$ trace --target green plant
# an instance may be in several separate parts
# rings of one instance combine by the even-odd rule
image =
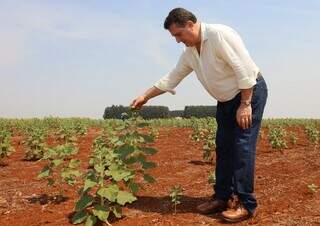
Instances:
[[[215,171],[213,171],[213,172],[209,174],[208,178],[208,182],[209,184],[213,185],[217,182],[216,181]]]
[[[55,134],[58,142],[63,144],[64,143],[71,143],[75,144],[77,140],[76,136],[77,132],[69,125],[61,125],[61,127],[57,130]]]
[[[311,142],[315,145],[317,145],[319,143],[320,137],[320,132],[316,127],[316,126],[310,124],[305,127],[305,133],[306,133],[309,140]]]
[[[212,132],[211,133],[210,132],[204,142],[203,148],[203,159],[207,162],[212,162],[213,158],[213,154],[216,147],[215,142],[215,134],[216,133]]]
[[[277,127],[270,128],[269,133],[269,141],[272,147],[272,148],[276,149],[280,149],[287,148],[287,145],[285,140],[286,132],[281,126],[277,126]]]
[[[215,149],[215,139],[217,127],[216,121],[211,118],[198,119],[192,118],[192,122],[193,132],[190,136],[192,140],[197,141],[203,141],[203,148],[202,146],[203,154],[203,158],[205,162],[211,162],[213,158],[213,153]]]
[[[296,145],[298,139],[295,133],[293,132],[292,131],[289,135],[290,142],[292,145]]]
[[[159,134],[159,129],[154,127],[151,127],[151,133],[153,137],[158,138],[160,133]]]
[[[170,193],[171,201],[174,206],[174,212],[176,215],[176,206],[180,204],[181,204],[181,198],[183,191],[182,187],[180,186],[182,185],[177,185],[173,187],[172,187],[170,191]]]
[[[3,163],[3,160],[4,158],[9,156],[13,151],[14,150],[12,146],[11,145],[10,141],[11,137],[10,133],[5,131],[0,131],[0,165],[4,164]]]
[[[86,123],[80,120],[78,120],[74,123],[73,128],[74,132],[78,135],[86,135],[87,133],[87,128],[88,130]]]
[[[86,172],[84,179],[84,185],[79,192],[80,197],[75,206],[75,213],[72,219],[73,224],[85,222],[86,225],[93,225],[99,220],[110,225],[108,219],[111,213],[119,219],[122,215],[122,207],[127,203],[131,203],[136,200],[135,193],[141,188],[143,188],[142,184],[137,182],[138,176],[142,176],[146,182],[151,183],[155,181],[153,177],[145,173],[145,170],[156,167],[156,164],[147,160],[145,155],[152,155],[156,153],[156,149],[145,146],[148,143],[153,142],[153,137],[145,133],[138,130],[149,125],[140,118],[133,114],[132,117],[115,126],[115,128],[108,128],[107,126],[100,136],[94,141],[93,148],[93,153],[90,159],[90,164],[91,168]]]
[[[60,145],[53,148],[49,148],[44,155],[42,159],[43,160],[47,161],[47,163],[38,175],[38,179],[48,179],[48,186],[53,186],[57,185],[60,190],[60,194],[63,198],[62,184],[65,182],[69,185],[74,185],[77,178],[81,176],[81,172],[77,169],[80,164],[80,160],[75,159],[71,159],[71,156],[76,154],[78,151],[76,147],[71,144],[63,144],[65,145]],[[55,178],[59,178],[56,181]]]
[[[34,128],[30,133],[30,135],[29,135],[24,143],[26,146],[27,151],[26,149],[25,159],[28,160],[32,161],[41,159],[42,158],[45,151],[47,150],[46,141],[47,136],[46,131],[38,128]]]

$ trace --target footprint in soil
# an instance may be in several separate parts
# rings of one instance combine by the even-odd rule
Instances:
[[[44,205],[49,203],[58,204],[59,204],[68,200],[69,198],[65,196],[61,195],[58,195],[50,196],[46,194],[42,194],[37,196],[35,195],[31,197],[26,198],[29,203],[39,203],[40,205]]]
[[[212,165],[212,161],[206,161],[208,162],[204,161],[194,160],[190,160],[188,163],[196,165]]]

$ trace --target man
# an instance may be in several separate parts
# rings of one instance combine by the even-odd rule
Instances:
[[[251,58],[242,40],[236,31],[227,26],[219,24],[209,24],[198,22],[196,17],[190,12],[182,8],[175,8],[168,14],[163,26],[168,30],[178,43],[183,42],[186,47],[181,55],[177,64],[173,70],[158,81],[142,95],[131,102],[131,108],[139,108],[151,98],[167,92],[175,94],[174,88],[179,84],[181,80],[193,71],[197,74],[197,77],[207,91],[218,101],[217,106],[216,120],[218,125],[216,137],[216,183],[213,188],[215,192],[211,199],[196,208],[202,213],[208,213],[221,212],[222,218],[229,222],[238,222],[253,216],[257,207],[257,203],[254,193],[254,175],[256,148],[257,139],[268,94],[267,86],[258,68]],[[234,195],[238,196],[238,204],[233,208],[228,208],[228,200]]]

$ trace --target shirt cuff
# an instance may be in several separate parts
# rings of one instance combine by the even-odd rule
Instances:
[[[244,78],[240,80],[238,80],[238,88],[241,89],[249,89],[253,87],[256,83],[256,80],[253,78]]]
[[[176,93],[176,91],[172,89],[170,89],[166,87],[162,84],[160,82],[156,82],[154,85],[155,87],[163,91],[168,92],[169,92],[173,95],[177,94]]]

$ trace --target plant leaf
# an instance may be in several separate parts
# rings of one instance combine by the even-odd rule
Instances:
[[[138,184],[137,184],[134,182],[130,182],[129,185],[130,190],[134,193],[138,192],[139,188]]]
[[[138,199],[134,196],[132,195],[134,194],[124,191],[119,191],[117,197],[117,202],[121,205],[125,205],[127,203],[131,203],[136,200]]]
[[[154,168],[158,165],[157,164],[153,162],[143,162],[142,165],[143,169],[147,169]]]
[[[150,183],[154,183],[155,181],[155,180],[151,175],[145,174],[144,173],[143,177],[146,182]]]
[[[101,164],[95,164],[94,167],[95,170],[99,173],[103,172],[104,170],[104,166]]]
[[[96,179],[92,176],[88,177],[85,181],[83,191],[84,192],[88,190],[88,189],[93,187],[98,184],[97,183]]]
[[[122,216],[122,209],[120,205],[116,205],[112,207],[111,208],[111,209],[114,214],[117,218],[121,218]]]
[[[97,193],[99,195],[102,197],[106,198],[111,202],[115,202],[119,189],[118,185],[114,184],[109,185],[107,188],[104,187],[98,190]]]
[[[55,167],[59,166],[62,162],[63,164],[63,160],[61,159],[56,159],[51,162],[53,163]]]
[[[39,179],[44,178],[49,176],[51,171],[49,166],[47,165],[45,166],[44,167],[39,174],[37,178]]]
[[[52,178],[48,178],[48,186],[52,186],[55,182]]]
[[[141,135],[146,143],[150,143],[154,142],[154,140],[153,136],[149,135],[141,134],[140,137]]]
[[[130,145],[125,145],[121,146],[118,150],[117,148],[117,152],[120,156],[120,158],[125,159],[127,156],[128,155],[134,152],[134,147]]]
[[[69,163],[68,167],[73,169],[78,167],[80,165],[81,161],[77,159],[71,159]]]
[[[109,216],[109,212],[106,207],[99,205],[94,206],[94,209],[92,210],[94,215],[98,217],[101,221],[106,222]]]
[[[125,179],[126,181],[132,177],[131,173],[132,172],[123,168],[121,168],[117,165],[116,164],[112,164],[109,168],[109,170],[105,172],[107,176],[111,176],[115,181],[122,181],[120,180]]]
[[[144,153],[152,155],[158,152],[157,151],[155,148],[153,148],[149,147],[145,147],[141,149]]]
[[[75,213],[72,218],[72,223],[75,224],[79,224],[85,221],[88,216],[87,212],[83,210],[82,211]]]
[[[96,216],[92,215],[88,216],[90,217],[87,217],[85,224],[85,226],[94,226],[96,224],[97,220]]]
[[[91,205],[93,201],[93,197],[87,194],[84,194],[79,201],[77,201],[75,208],[76,211],[79,211],[85,209],[86,207]]]

